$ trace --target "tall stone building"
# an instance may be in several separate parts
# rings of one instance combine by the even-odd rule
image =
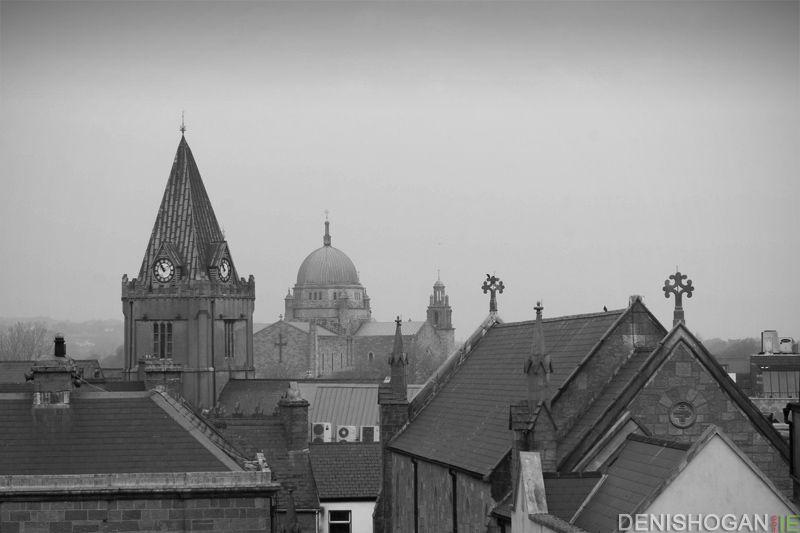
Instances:
[[[181,396],[195,406],[211,406],[229,378],[254,378],[252,335],[255,292],[254,277],[240,278],[231,252],[218,223],[190,148],[182,135],[138,276],[132,280],[123,275],[121,296],[125,325],[124,348],[124,371],[127,379],[142,379],[147,371],[151,374],[159,366],[165,379],[180,389]]]
[[[395,322],[377,322],[372,319],[371,302],[366,289],[360,282],[356,267],[347,255],[331,245],[330,223],[326,221],[322,247],[315,250],[301,263],[294,288],[285,296],[285,317],[254,334],[254,358],[257,378],[288,378],[325,377],[337,374],[379,377],[383,372],[382,359],[393,349]],[[412,381],[422,382],[454,349],[454,329],[452,323],[452,311],[444,283],[437,279],[430,297],[426,320],[404,322],[403,327],[403,343],[415,363],[408,373]]]

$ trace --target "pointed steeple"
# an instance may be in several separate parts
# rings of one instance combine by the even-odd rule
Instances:
[[[546,352],[542,318],[542,307],[539,301],[535,308],[536,314],[536,322],[534,326],[532,349],[530,357],[526,361],[524,370],[528,377],[528,393],[529,406],[532,411],[540,401],[544,401],[548,408],[551,399],[550,388],[550,376],[553,372],[550,354]]]
[[[160,255],[166,255],[181,271],[181,279],[195,280],[208,279],[208,268],[213,259],[218,259],[226,253],[225,239],[218,223],[192,153],[184,136],[182,136],[174,160],[173,165],[140,270],[139,279],[149,282],[153,274],[153,264]],[[231,279],[235,280],[236,276],[232,274]]]
[[[408,364],[408,359],[407,355],[403,350],[403,345],[401,327],[402,322],[399,316],[396,320],[396,329],[393,349],[389,359],[389,363],[391,367],[391,391],[398,397],[402,396],[405,397],[407,393],[407,382],[406,367]]]

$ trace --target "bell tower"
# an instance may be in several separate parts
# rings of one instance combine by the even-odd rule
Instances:
[[[252,333],[255,292],[254,276],[239,278],[232,254],[218,223],[190,148],[182,135],[162,200],[137,278],[129,280],[127,274],[122,277],[122,306],[125,319],[124,358],[125,378],[131,380],[143,377],[145,368],[163,366],[179,376],[181,396],[194,406],[212,406],[229,377],[245,379],[254,377]]]
[[[454,329],[452,325],[452,309],[449,303],[449,297],[446,293],[445,285],[441,280],[439,275],[433,287],[433,292],[430,297],[429,305],[427,309],[427,321],[439,335],[444,337],[446,350],[445,353],[449,355],[452,351],[454,346]]]

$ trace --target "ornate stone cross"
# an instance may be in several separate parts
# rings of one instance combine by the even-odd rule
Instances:
[[[497,311],[496,291],[502,294],[505,287],[502,281],[495,276],[487,274],[487,278],[482,287],[484,294],[491,291],[490,306],[490,313],[496,313]]]
[[[685,322],[682,304],[682,295],[685,294],[691,299],[694,288],[691,280],[687,280],[685,284],[683,281],[688,277],[677,270],[676,274],[670,276],[665,282],[663,289],[666,298],[669,298],[670,294],[675,294],[675,306],[673,322],[673,327],[680,322]],[[670,285],[670,280],[674,280],[674,284]]]
[[[287,342],[282,339],[282,333],[279,333],[279,341],[273,344],[279,348],[279,362],[282,362],[282,347],[287,346]]]

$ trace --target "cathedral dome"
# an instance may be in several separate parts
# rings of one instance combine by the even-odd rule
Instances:
[[[314,251],[304,260],[299,269],[297,279],[297,284],[359,284],[358,273],[354,264],[345,253],[331,246],[331,240],[328,229],[328,224],[326,220],[326,230],[324,238],[324,246]]]

